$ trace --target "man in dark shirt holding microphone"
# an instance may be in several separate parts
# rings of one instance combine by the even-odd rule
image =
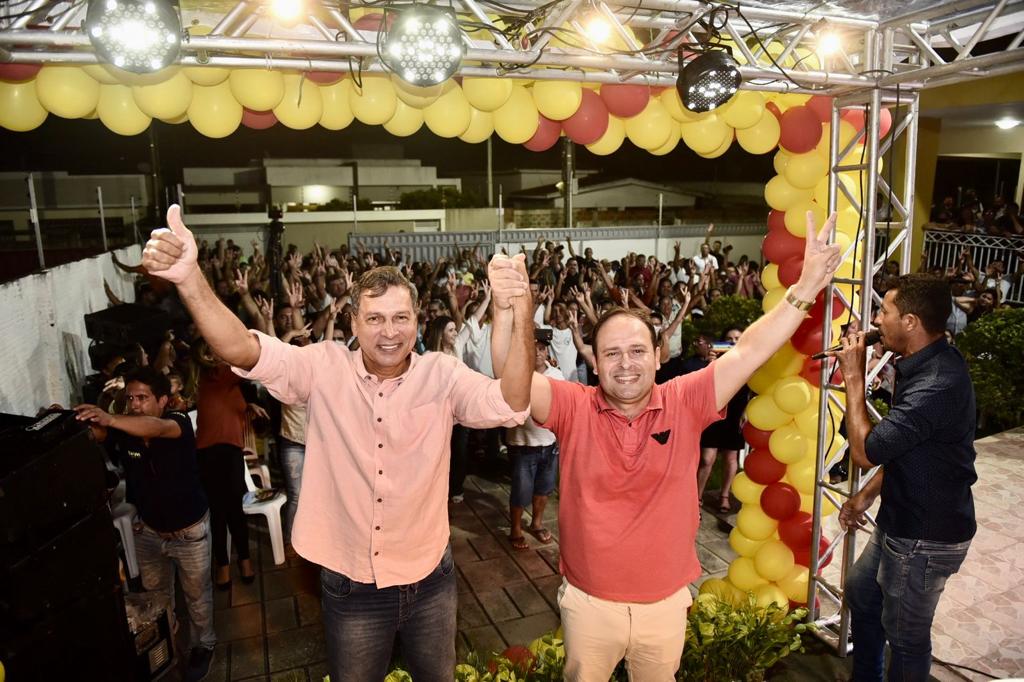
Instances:
[[[882,494],[875,532],[846,580],[845,601],[851,612],[854,647],[853,681],[883,680],[885,642],[889,642],[891,653],[888,680],[929,680],[932,620],[947,578],[959,570],[976,530],[971,485],[978,479],[974,469],[975,397],[964,357],[944,339],[944,331],[951,305],[948,283],[931,275],[913,274],[900,277],[895,287],[888,290],[874,320],[884,348],[900,356],[895,364],[896,380],[892,410],[882,421],[872,427],[865,405],[866,346],[863,331],[841,340],[842,349],[829,353],[838,358],[846,384],[848,441],[852,463],[863,468],[882,467],[841,509],[839,519],[844,529],[864,527],[864,514],[878,495]]]

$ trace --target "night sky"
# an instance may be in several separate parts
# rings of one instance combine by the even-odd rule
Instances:
[[[187,124],[172,125],[154,121],[165,182],[178,182],[183,166],[244,166],[259,158],[351,158],[355,156],[382,158],[420,158],[423,164],[438,166],[440,176],[453,177],[466,170],[483,171],[486,167],[486,144],[474,145],[436,137],[426,127],[410,138],[396,138],[378,126],[368,126],[355,122],[343,131],[327,131],[318,127],[302,131],[291,130],[279,124],[270,130],[256,131],[241,127],[228,138],[217,140],[204,137]],[[67,120],[51,115],[41,127],[23,134],[0,129],[0,171],[43,171],[64,170],[75,173],[132,173],[148,171],[149,157],[147,133],[127,138],[108,131],[99,120]],[[610,176],[629,176],[663,182],[694,180],[741,181],[763,181],[772,174],[771,154],[754,158],[735,145],[719,159],[703,159],[681,144],[670,154],[659,158],[635,147],[628,140],[611,157],[598,157],[577,145],[577,168],[606,171]],[[560,168],[559,144],[546,152],[536,153],[505,143],[494,135],[494,169],[537,168]]]

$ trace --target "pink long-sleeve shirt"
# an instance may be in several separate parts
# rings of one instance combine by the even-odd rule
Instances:
[[[442,353],[412,354],[409,369],[397,378],[381,381],[366,370],[361,353],[329,341],[298,348],[253,330],[262,347],[258,362],[249,372],[234,368],[241,377],[261,381],[272,394],[285,404],[306,403],[308,411],[305,458],[300,500],[293,530],[292,544],[302,557],[361,583],[376,583],[378,588],[414,583],[425,577],[439,564],[449,538],[447,499],[451,435],[454,422],[473,428],[522,425],[529,411],[512,411],[501,395],[500,382],[476,373],[455,358]]]

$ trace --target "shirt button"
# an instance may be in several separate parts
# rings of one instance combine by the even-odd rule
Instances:
[[[378,449],[383,448],[383,444],[378,444]]]
[[[381,527],[376,525],[375,530],[380,531],[381,529]]]
[[[379,551],[375,551],[374,554],[374,556],[378,556],[379,555]]]
[[[382,475],[383,474],[383,470],[379,470],[378,473],[380,475]]]
[[[383,397],[385,395],[381,392],[379,393],[378,394],[379,397]]]
[[[378,417],[376,420],[377,422],[381,422],[382,420],[383,419]]]
[[[380,503],[382,503],[382,498],[377,498],[377,502]]]

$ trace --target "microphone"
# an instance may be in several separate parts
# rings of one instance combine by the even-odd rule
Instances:
[[[877,343],[880,339],[880,333],[876,330],[872,330],[865,335],[864,339],[866,347]],[[828,353],[842,350],[842,344],[836,345],[822,352],[817,353],[811,356],[811,360],[820,360],[826,358]]]

